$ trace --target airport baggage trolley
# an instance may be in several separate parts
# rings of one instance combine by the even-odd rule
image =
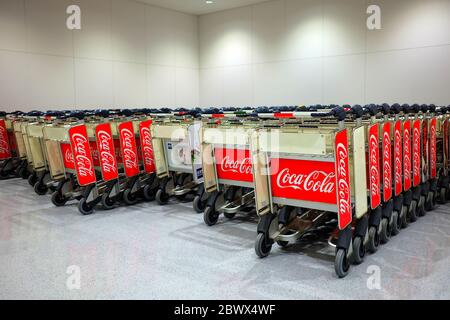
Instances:
[[[250,140],[251,134],[260,122],[258,118],[249,116],[245,113],[241,115],[235,114],[222,114],[204,116],[201,132],[202,154],[202,164],[204,176],[204,187],[207,193],[207,200],[203,215],[205,224],[209,226],[216,224],[221,213],[230,220],[240,211],[254,209],[255,194],[253,181]]]
[[[152,140],[155,164],[157,176],[160,180],[160,186],[156,194],[156,201],[161,205],[167,204],[172,196],[176,197],[179,201],[184,201],[189,194],[194,195],[193,207],[196,212],[202,213],[206,202],[203,181],[203,172],[201,163],[200,148],[200,137],[201,121],[196,120],[193,116],[186,114],[175,113],[170,115],[159,114],[155,114],[153,118],[155,122],[151,127]]]
[[[24,139],[22,132],[23,123],[27,120],[23,118],[17,118],[13,121],[13,125],[14,137],[16,142],[17,148],[17,155],[20,162],[17,170],[17,175],[23,179],[27,179],[30,175],[30,163],[27,157],[27,152]]]
[[[437,114],[437,107],[433,104],[429,105],[422,105],[423,122],[422,137],[423,152],[422,179],[422,193],[425,198],[425,211],[431,211],[435,209],[437,204],[439,191],[438,186],[437,150],[437,131],[440,126],[438,128],[438,122],[440,119]]]
[[[285,119],[277,125],[272,124],[261,126],[252,134],[251,140],[254,183],[257,213],[260,219],[257,229],[258,233],[255,245],[256,254],[262,258],[268,255],[274,242],[282,246],[314,233],[324,233],[328,238],[328,243],[335,247],[335,271],[339,277],[347,276],[352,258],[361,262],[365,254],[364,242],[368,235],[370,212],[368,200],[368,191],[366,165],[366,148],[367,126],[361,124],[360,118],[364,112],[359,105],[350,110],[340,107],[334,108],[329,112],[314,113],[297,112],[274,116]],[[355,118],[347,122],[348,117],[347,113],[353,113]],[[289,119],[294,119],[290,125]]]
[[[438,118],[437,119],[436,137],[437,139],[436,146],[437,160],[436,158],[437,180],[437,187],[438,191],[437,200],[440,204],[445,204],[447,201],[450,185],[449,170],[450,160],[449,162],[450,157],[449,150],[450,152],[449,143],[449,108],[442,106],[437,109]]]
[[[119,183],[116,185],[117,189],[111,194],[109,193],[102,202],[103,205],[107,197],[108,201],[121,199],[128,205],[135,205],[141,197],[149,201],[153,200],[159,185],[155,171],[153,149],[150,130],[152,122],[149,116],[142,114],[136,114],[128,118],[116,118],[110,122],[113,138],[113,144],[118,153],[116,153],[117,164],[119,165],[119,172],[124,172],[119,177]],[[100,131],[97,128],[97,143],[101,137],[99,135]]]
[[[48,186],[51,181],[51,177],[48,168],[47,160],[47,156],[45,150],[44,142],[43,129],[46,124],[41,118],[36,122],[32,122],[28,123],[25,127],[26,133],[26,137],[28,141],[29,148],[31,155],[32,159],[32,169],[33,171],[32,176],[34,176],[36,181],[33,187],[35,192],[39,195],[45,195],[48,191]]]
[[[17,173],[17,169],[22,167],[22,162],[19,156],[13,127],[14,119],[10,117],[3,111],[0,115],[0,179],[5,179],[11,177],[12,174]]]

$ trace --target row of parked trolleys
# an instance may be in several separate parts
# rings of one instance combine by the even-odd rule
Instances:
[[[121,203],[132,205],[140,201],[156,201],[161,205],[168,204],[171,197],[180,201],[193,200],[193,210],[203,214],[205,224],[209,226],[216,224],[221,214],[230,219],[240,212],[255,212],[259,218],[255,248],[256,254],[262,258],[267,256],[275,242],[283,247],[312,235],[324,240],[335,248],[335,272],[340,277],[347,276],[351,264],[361,264],[367,252],[374,253],[395,234],[449,198],[449,130],[450,108],[431,105],[383,105],[360,106],[268,107],[236,109],[157,109],[11,113],[0,113],[0,178],[5,179],[18,176],[28,180],[37,194],[44,195],[51,191],[51,200],[55,206],[63,206],[69,201],[78,201],[78,210],[86,216],[98,209],[109,210]]]

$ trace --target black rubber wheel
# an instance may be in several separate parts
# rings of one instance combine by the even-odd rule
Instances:
[[[103,193],[101,200],[101,204],[104,210],[109,210],[113,209],[116,202],[116,200],[115,198],[111,198],[110,199],[109,194],[105,193],[104,195]]]
[[[38,179],[37,178],[35,174],[31,174],[28,178],[28,184],[29,182],[30,186],[33,186],[33,188],[36,183]]]
[[[39,182],[35,182],[37,183],[34,186],[34,191],[39,195],[45,195],[48,191],[48,187],[45,185]]]
[[[407,228],[409,223],[408,220],[408,208],[405,206],[402,207],[402,213],[401,211],[399,219],[400,221],[400,227],[403,229]]]
[[[422,201],[422,204],[420,205],[418,204],[416,217],[419,218],[417,217],[422,217],[426,215],[426,208],[425,210],[426,201]]]
[[[87,203],[85,198],[82,198],[78,204],[78,209],[81,214],[86,215],[91,215],[94,211],[94,206],[90,205]]]
[[[271,250],[272,246],[272,244],[268,244],[266,240],[267,240],[265,234],[261,233],[259,233],[256,239],[255,244],[255,249],[256,255],[260,258],[264,258],[268,256]]]
[[[154,187],[153,189],[151,185],[145,185],[145,187],[143,189],[143,196],[146,201],[155,201],[156,191]]]
[[[409,214],[409,220],[410,222],[414,222],[417,221],[418,217],[418,204],[416,200],[413,200],[410,207]]]
[[[203,217],[204,221],[207,226],[212,226],[216,224],[218,220],[219,216],[212,207],[208,206],[207,205],[203,213]]]
[[[289,244],[289,242],[288,241],[278,240],[276,242],[278,246],[279,246],[283,248],[287,247]]]
[[[3,180],[9,177],[9,174],[3,170],[0,170],[0,180]]]
[[[387,218],[383,218],[381,222],[380,241],[383,244],[387,244],[385,243],[389,242],[391,235],[391,229],[389,225],[389,221]]]
[[[236,213],[226,213],[225,211],[224,215],[226,218],[231,220],[232,219],[236,216]]]
[[[425,204],[425,210],[429,212],[429,211],[433,211],[435,209],[436,205],[437,196],[437,192],[430,192],[427,198],[427,200]]]
[[[447,201],[447,190],[445,188],[441,188],[438,195],[438,202],[441,204],[445,204]]]
[[[56,191],[52,193],[51,199],[52,203],[57,207],[61,207],[65,205],[67,203],[68,199],[61,194],[60,192]]]
[[[350,264],[347,257],[347,253],[346,250],[342,249],[338,249],[336,252],[335,261],[335,271],[337,275],[339,278],[343,278],[347,276],[350,269]]]
[[[367,248],[369,252],[373,253],[377,252],[380,243],[380,239],[377,228],[373,226],[369,228],[369,231],[368,235],[369,241],[367,245]]]
[[[193,201],[193,209],[198,213],[203,213],[206,207],[207,201],[205,200],[202,201],[202,196],[198,195],[196,195]]]
[[[19,170],[18,174],[20,178],[25,179],[27,179],[29,175],[28,169],[25,167],[21,167]]]
[[[391,235],[394,236],[398,234],[399,234],[400,230],[399,221],[399,214],[397,211],[393,211],[391,219],[390,227],[391,231]]]
[[[136,195],[131,193],[131,189],[126,189],[123,194],[123,201],[128,205],[135,205],[138,201],[138,197],[137,199]]]
[[[353,249],[353,262],[356,264],[360,264],[364,261],[365,253],[366,255],[366,250],[363,239],[363,238],[358,236],[353,239],[353,245],[352,243]]]
[[[164,190],[160,189],[158,189],[158,190],[155,197],[156,200],[159,205],[165,205],[167,204],[169,200],[169,196]]]

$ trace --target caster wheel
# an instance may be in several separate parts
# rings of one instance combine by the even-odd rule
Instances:
[[[259,258],[264,258],[268,256],[271,250],[272,246],[272,244],[268,244],[267,241],[265,234],[261,233],[259,233],[256,240],[255,245],[255,251],[256,253]]]
[[[169,199],[169,195],[161,189],[158,189],[157,193],[155,198],[158,204],[160,205],[164,205],[168,203]]]
[[[388,242],[389,242],[391,235],[391,230],[390,228],[388,219],[384,218],[383,218],[381,222],[380,243],[385,244]]]
[[[156,194],[155,189],[152,189],[150,185],[146,185],[143,190],[143,196],[146,201],[153,201],[155,200],[155,196]]]
[[[115,198],[111,198],[108,196],[110,195],[105,193],[105,194],[102,195],[101,202],[102,207],[106,210],[110,210],[113,209],[116,201]]]
[[[126,189],[123,194],[123,201],[128,205],[135,205],[138,201],[138,197],[137,199],[136,195],[131,193],[131,189]]]
[[[2,170],[0,170],[0,180],[4,180],[4,179],[8,178],[9,174],[8,176],[8,173]]]
[[[51,198],[52,203],[57,207],[61,207],[65,205],[68,200],[67,198],[63,196],[60,192],[55,191],[52,195]]]
[[[395,210],[392,214],[390,226],[391,231],[391,235],[394,236],[398,234],[399,234],[400,230],[399,219],[399,213],[396,211]]]
[[[204,221],[206,225],[211,226],[216,224],[218,220],[219,216],[210,206],[207,206],[204,211],[203,214]]]
[[[236,213],[224,213],[224,215],[226,218],[231,220],[232,219],[236,216]]]
[[[428,196],[428,200],[425,207],[426,211],[432,211],[436,208],[437,204],[438,196],[438,192],[436,191],[432,192],[430,192]]]
[[[378,231],[376,227],[373,226],[369,228],[369,241],[367,247],[367,248],[369,251],[369,252],[373,253],[377,252],[380,243],[380,239]]]
[[[193,201],[193,208],[197,213],[201,213],[204,212],[206,205],[206,200],[202,201],[202,197],[198,195],[196,195]]]
[[[350,268],[350,264],[347,257],[347,253],[346,250],[342,249],[338,249],[336,252],[335,261],[335,271],[337,275],[339,278],[343,278],[347,276]]]
[[[417,221],[418,218],[417,213],[418,209],[419,211],[417,201],[413,200],[415,201],[412,201],[409,212],[409,220],[410,222],[414,222]]]
[[[21,177],[23,179],[27,179],[29,175],[29,173],[26,167],[22,167],[19,169],[18,176]]]
[[[399,221],[400,219],[400,227],[403,229],[407,228],[409,223],[408,220],[407,208],[404,205],[400,214]]]
[[[79,203],[78,205],[78,209],[81,214],[86,215],[90,215],[92,214],[94,210],[94,206],[91,205],[87,203],[85,198],[82,198]]]
[[[289,242],[287,241],[277,240],[276,242],[278,246],[282,247],[283,248],[287,247],[289,244]]]
[[[439,192],[438,198],[438,202],[441,204],[445,204],[447,201],[447,192],[445,188],[441,188]]]
[[[48,187],[45,185],[39,182],[35,182],[37,183],[34,186],[34,191],[39,195],[45,195],[48,191]]]
[[[28,178],[28,182],[30,185],[34,187],[35,183],[36,185],[37,179],[37,178],[35,174],[31,174]]]
[[[426,208],[425,210],[426,201],[422,201],[421,200],[422,204],[418,204],[417,208],[416,221],[418,217],[422,217],[426,215]]]
[[[361,264],[364,260],[364,259],[366,252],[366,247],[365,249],[363,238],[362,238],[358,236],[353,239],[353,262],[356,264]]]

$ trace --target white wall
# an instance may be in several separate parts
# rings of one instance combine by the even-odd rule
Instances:
[[[69,108],[171,106],[197,106],[199,101],[198,74],[198,17],[151,6],[132,0],[0,0],[0,109],[12,110],[17,109],[28,110],[32,109]],[[82,12],[82,30],[69,31],[66,27],[66,7],[71,4],[79,4]]]
[[[408,102],[450,104],[450,0],[276,0],[260,4],[202,16],[199,20],[200,62],[200,102],[202,106],[219,105],[273,105],[300,104]],[[382,31],[368,31],[366,27],[366,9],[369,4],[378,4],[382,10]]]

